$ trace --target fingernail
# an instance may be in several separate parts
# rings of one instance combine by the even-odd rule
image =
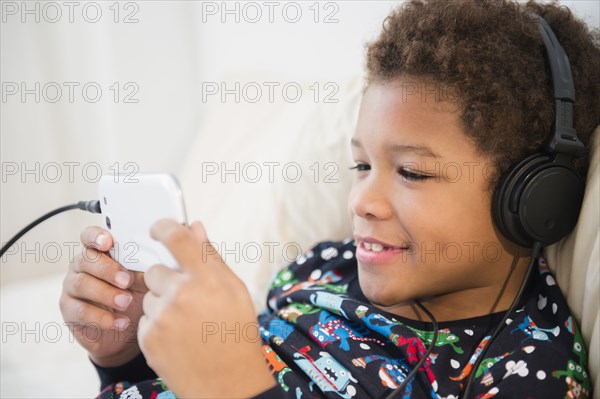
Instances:
[[[122,330],[126,329],[129,324],[129,321],[126,319],[117,319],[114,321],[114,325],[117,329]]]
[[[131,303],[132,299],[133,298],[129,295],[124,294],[120,294],[116,296],[115,296],[114,300],[115,304],[121,308],[125,308]]]
[[[107,242],[108,238],[109,237],[105,234],[101,234],[97,236],[95,241],[98,246],[101,247]]]
[[[131,278],[129,273],[121,271],[120,271],[115,274],[115,280],[120,286],[124,287],[128,287]]]

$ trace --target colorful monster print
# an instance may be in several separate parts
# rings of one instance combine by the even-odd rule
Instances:
[[[168,390],[160,393],[156,396],[156,399],[177,399],[175,395],[172,391]]]
[[[454,381],[462,381],[470,375],[472,369],[480,354],[485,347],[489,343],[490,336],[486,336],[479,344],[473,354],[470,358],[468,363],[457,377],[448,377]]]
[[[373,342],[383,346],[385,343],[373,338],[365,338],[359,331],[351,329],[340,319],[333,316],[330,312],[323,311],[320,316],[319,323],[309,328],[309,335],[323,348],[329,344],[340,341],[340,349],[347,351],[350,350],[349,339],[356,341],[369,342]]]
[[[549,329],[539,328],[533,321],[529,316],[525,316],[524,320],[514,329],[511,332],[512,335],[514,332],[520,330],[528,336],[522,340],[522,344],[531,339],[541,341],[551,341],[547,333],[551,333],[551,334],[556,337],[560,334],[560,329],[557,325],[554,329]]]
[[[480,364],[475,374],[475,378],[479,378],[483,373],[482,383],[486,386],[490,386],[494,382],[493,377],[490,371],[491,367],[509,355],[508,351],[502,355],[495,357],[484,358]]]
[[[408,367],[405,361],[397,359],[392,359],[387,357],[376,355],[368,356],[352,359],[352,363],[356,366],[365,369],[368,364],[374,361],[381,361],[379,372],[379,377],[383,386],[392,389],[397,389],[409,373]],[[411,390],[410,384],[413,382],[409,382],[407,385],[409,390]]]
[[[275,319],[268,322],[268,328],[264,328],[263,326],[259,326],[259,330],[261,335],[263,339],[268,340],[272,338],[275,343],[279,346],[286,339],[287,339],[294,329],[293,325],[290,324],[283,320]]]
[[[356,393],[356,389],[350,382],[357,383],[357,380],[353,377],[351,373],[326,352],[320,352],[321,357],[315,360],[308,353],[310,345],[297,350],[294,354],[295,362],[323,392],[335,392],[342,397],[348,399],[353,397]]]
[[[587,360],[584,348],[584,344],[583,339],[579,330],[575,324],[574,324],[571,316],[565,321],[565,325],[574,336],[574,341],[572,350],[577,356],[579,360],[579,364],[585,365],[587,364]]]
[[[427,350],[421,340],[415,337],[405,337],[392,332],[392,327],[399,325],[377,313],[372,313],[367,315],[366,308],[362,305],[356,308],[356,314],[371,330],[375,331],[384,336],[388,337],[393,344],[399,347],[404,347],[406,351],[408,361],[412,364],[417,363],[425,354]],[[426,373],[434,391],[437,391],[438,384],[430,367],[431,363],[431,358],[427,358],[427,360],[423,363],[422,368]]]
[[[397,324],[381,315],[376,313],[372,313],[368,315],[363,310],[361,305],[356,311],[357,316],[372,330],[388,338],[397,346],[406,346],[408,359],[411,363],[416,363],[425,354],[426,349],[422,342],[417,337],[405,338],[397,334],[392,332],[392,327],[396,326]]]
[[[289,285],[291,286],[295,284],[300,280],[294,279],[294,273],[290,270],[286,268],[278,272],[272,283],[272,288],[278,288],[282,287],[287,284],[291,284]]]
[[[144,399],[139,391],[139,388],[135,385],[133,385],[125,390],[121,393],[119,398],[122,399]]]
[[[450,345],[457,354],[462,354],[464,353],[463,349],[455,344],[459,341],[459,337],[455,334],[451,333],[449,329],[446,328],[438,330],[438,335],[435,346],[438,347],[439,346]],[[405,325],[405,327],[409,329],[415,333],[422,341],[425,341],[426,345],[430,345],[433,340],[434,331],[425,331],[410,327]]]
[[[152,383],[153,388],[154,387],[158,387],[162,390],[164,391],[168,389],[166,385],[163,381],[162,378],[160,378],[158,379]]]
[[[295,324],[298,317],[307,314],[313,314],[317,313],[322,310],[310,304],[298,303],[292,303],[284,308],[278,311],[278,315],[283,319]]]
[[[310,294],[310,302],[314,305],[319,307],[330,311],[340,315],[347,319],[348,318],[344,312],[341,306],[345,298],[338,295],[322,291],[321,291]]]
[[[291,372],[291,370],[280,358],[273,350],[269,345],[263,345],[263,355],[267,363],[272,374],[277,373],[279,385],[287,392],[289,391],[290,387],[284,383],[283,377],[287,372]]]
[[[335,271],[328,271],[321,275],[321,269],[315,269],[307,281],[298,283],[281,293],[281,297],[285,297],[297,291],[304,290],[317,290],[322,289],[339,294],[344,294],[347,292],[348,284],[342,285],[335,284],[342,279],[341,275]]]
[[[589,397],[591,386],[585,367],[587,360],[585,354],[583,340],[579,330],[573,322],[571,315],[565,322],[568,331],[572,333],[574,337],[574,341],[572,350],[577,356],[579,360],[579,364],[576,364],[573,360],[568,360],[566,370],[556,370],[551,373],[555,378],[566,377],[565,380],[569,387],[569,389],[564,398],[572,398]]]
[[[586,377],[586,373],[581,366],[577,364],[570,359],[567,364],[567,370],[557,370],[552,372],[552,375],[557,378],[566,377],[565,380],[569,387],[569,390],[564,397],[568,399],[577,398],[585,398],[589,397],[591,387],[589,381]]]
[[[126,389],[129,387],[129,383],[119,382],[114,386],[114,393],[119,394],[120,394]]]

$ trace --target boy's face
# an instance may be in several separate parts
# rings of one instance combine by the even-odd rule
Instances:
[[[364,95],[352,147],[356,169],[348,205],[356,241],[359,280],[363,292],[371,302],[384,306],[392,306],[412,299],[443,298],[447,306],[462,306],[466,300],[472,301],[483,295],[493,303],[507,277],[513,258],[505,249],[505,242],[494,227],[491,212],[491,194],[488,188],[488,177],[493,171],[490,158],[480,153],[464,133],[457,108],[450,102],[437,102],[432,83],[424,86],[407,78],[369,86]],[[370,243],[383,242],[383,247]]]

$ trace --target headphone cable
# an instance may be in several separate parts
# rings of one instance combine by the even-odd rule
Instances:
[[[101,213],[100,201],[96,200],[89,201],[80,201],[77,203],[61,207],[47,213],[34,221],[21,230],[4,245],[0,249],[0,258],[4,255],[11,246],[15,244],[17,240],[27,233],[30,230],[42,222],[60,213],[74,209],[84,210],[93,213]]]
[[[400,397],[400,395],[404,393],[404,390],[406,386],[414,377],[431,353],[437,342],[438,336],[438,323],[433,315],[425,306],[421,304],[419,300],[415,300],[416,305],[426,314],[431,321],[433,325],[433,334],[432,341],[429,346],[426,352],[413,369],[404,380],[399,387],[390,393],[385,399],[394,399]]]
[[[540,242],[535,242],[532,251],[531,258],[524,277],[519,289],[511,305],[493,331],[487,343],[479,354],[477,359],[469,374],[469,379],[461,399],[468,399],[474,381],[474,377],[483,359],[485,354],[495,338],[499,335],[500,332],[506,324],[506,321],[511,313],[514,311],[524,292],[528,281],[531,275],[535,261],[541,252],[542,246]]]

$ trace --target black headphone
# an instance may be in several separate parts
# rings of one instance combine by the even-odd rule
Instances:
[[[582,204],[585,186],[585,181],[571,164],[572,159],[583,154],[584,146],[577,136],[573,123],[573,111],[575,96],[574,84],[568,57],[546,20],[539,16],[539,29],[544,41],[548,60],[551,70],[556,108],[556,118],[547,141],[540,151],[513,165],[501,181],[494,194],[492,211],[495,223],[503,235],[518,245],[530,248],[538,241],[543,247],[557,242],[568,234],[576,225]]]

